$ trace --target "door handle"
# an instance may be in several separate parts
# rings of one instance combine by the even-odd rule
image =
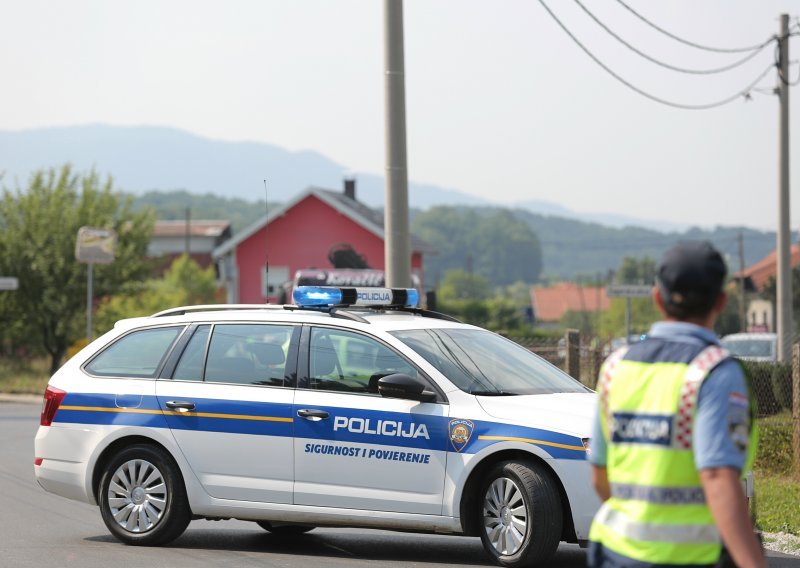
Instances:
[[[329,418],[329,414],[327,411],[314,409],[301,409],[296,412],[299,417],[307,419],[311,421],[318,421]]]
[[[195,410],[196,405],[192,402],[186,401],[167,401],[165,404],[168,408],[176,410],[179,412],[187,412]]]

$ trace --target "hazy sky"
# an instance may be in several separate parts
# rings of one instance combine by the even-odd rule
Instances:
[[[607,212],[700,225],[737,224],[774,229],[777,223],[778,105],[775,95],[754,93],[752,100],[709,111],[675,110],[650,101],[621,85],[579,50],[535,0],[405,0],[405,23],[409,174],[413,180],[441,185],[506,203],[536,199],[556,202],[579,211]],[[380,173],[384,166],[382,2],[378,0],[188,1],[78,1],[0,0],[0,130],[93,123],[172,126],[214,139],[262,141],[293,149],[314,149],[358,172]],[[740,68],[724,74],[701,76],[675,73],[648,63],[609,37],[573,0],[547,0],[550,7],[583,42],[620,75],[658,96],[683,103],[707,103],[740,91],[775,59],[771,46]],[[778,32],[778,14],[800,15],[800,4],[790,0],[626,0],[634,9],[673,33],[709,46],[730,47],[756,45]],[[699,69],[722,66],[743,56],[709,53],[685,47],[645,26],[614,0],[585,0],[585,4],[602,20],[639,49],[674,65]],[[800,139],[794,140],[792,188],[800,181]],[[793,92],[792,132],[798,134],[799,97]],[[800,196],[792,192],[792,224],[800,222]],[[772,70],[760,84],[767,92],[777,81]],[[792,60],[800,59],[800,36],[792,41]],[[800,65],[792,65],[792,79],[800,74]]]

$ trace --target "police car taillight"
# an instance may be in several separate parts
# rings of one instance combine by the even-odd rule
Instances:
[[[50,426],[61,403],[67,393],[64,391],[48,385],[44,393],[42,409],[40,420],[40,426]]]
[[[319,308],[337,306],[407,307],[412,308],[417,306],[419,301],[419,292],[413,288],[387,288],[357,287],[353,288],[345,287],[299,286],[293,290],[293,300],[297,306]]]

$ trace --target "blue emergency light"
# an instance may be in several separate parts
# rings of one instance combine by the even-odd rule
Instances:
[[[314,307],[318,308],[336,306],[406,307],[410,308],[417,307],[419,300],[419,292],[413,288],[332,287],[316,286],[297,286],[293,291],[293,298],[295,305],[303,307]]]

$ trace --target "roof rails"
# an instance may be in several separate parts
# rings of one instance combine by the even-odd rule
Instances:
[[[284,305],[264,304],[212,304],[208,305],[197,305],[172,308],[153,314],[149,317],[161,317],[181,315],[192,312],[211,311],[248,310],[269,310],[284,309]]]

